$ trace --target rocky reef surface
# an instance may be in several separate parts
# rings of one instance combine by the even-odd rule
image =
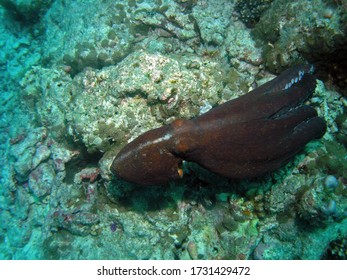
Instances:
[[[347,2],[326,0],[298,1],[163,0],[93,1],[8,1],[0,1],[0,117],[0,154],[2,165],[0,176],[0,259],[346,259],[347,221],[347,192],[346,51]],[[108,170],[113,158],[124,145],[147,130],[169,123],[178,118],[192,118],[228,100],[238,97],[274,77],[283,70],[299,62],[314,63],[319,78],[314,96],[308,101],[327,122],[327,132],[322,139],[312,142],[285,167],[263,177],[251,180],[229,180],[210,173],[196,165],[187,163],[183,180],[164,186],[137,187],[115,178]]]

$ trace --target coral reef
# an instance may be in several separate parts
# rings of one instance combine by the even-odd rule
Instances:
[[[340,238],[335,240],[330,243],[326,253],[324,256],[324,259],[345,260],[347,259],[347,242],[346,238]]]
[[[229,19],[231,12],[232,14],[233,5],[232,1],[224,1],[212,0],[210,1],[197,1],[197,3],[193,9],[193,15],[196,20],[197,24],[199,28],[199,32],[203,43],[210,45],[214,45],[218,46],[222,45],[225,39],[226,30],[229,24]]]
[[[242,22],[244,22],[247,27],[254,27],[255,25],[259,20],[264,11],[268,9],[273,0],[248,0],[244,1],[240,0],[237,0],[235,6],[235,10],[237,11]]]
[[[41,48],[39,42],[35,41],[36,35],[27,27],[22,27],[19,23],[8,17],[2,8],[0,6],[0,19],[3,24],[0,25],[0,68],[1,66],[0,77],[1,80],[0,87],[2,93],[1,98],[16,98],[18,94],[17,92],[17,87],[20,80],[26,72],[34,65],[40,63],[41,59],[40,54]],[[5,110],[9,113],[12,110]]]
[[[263,54],[264,62],[268,69],[274,72],[279,72],[296,62],[308,59],[312,61],[316,61],[320,68],[319,74],[323,79],[333,78],[336,84],[342,88],[346,88],[345,75],[346,62],[344,58],[346,55],[346,38],[347,22],[346,1],[334,1],[314,0],[309,3],[303,0],[292,2],[279,0],[273,2],[269,9],[267,10],[256,25],[253,32],[255,36],[261,40],[264,45],[264,52]]]
[[[26,72],[20,82],[22,93],[22,97],[25,107],[30,111],[34,112],[33,117],[36,123],[44,125],[50,132],[54,138],[64,141],[66,134],[66,116],[68,113],[68,106],[71,102],[71,96],[69,92],[71,91],[71,78],[62,67],[48,69],[40,66],[35,66]]]
[[[205,63],[197,57],[192,56],[178,60],[174,57],[149,54],[143,51],[133,53],[117,65],[97,71],[89,69],[75,77],[72,90],[72,102],[70,102],[70,109],[73,113],[68,118],[69,130],[72,135],[83,142],[89,150],[108,151],[112,145],[121,146],[128,140],[151,128],[170,121],[170,117],[183,118],[190,118],[198,114],[203,99],[211,104],[215,105],[222,90],[221,73],[216,63]],[[194,62],[199,69],[191,69],[190,65]]]
[[[43,19],[46,30],[43,52],[44,60],[51,64],[63,64],[71,67],[71,73],[76,74],[88,66],[96,68],[115,64],[124,58],[133,50],[134,44],[143,41],[150,32],[161,37],[172,37],[184,41],[192,39],[198,36],[195,30],[195,22],[187,15],[180,11],[185,9],[178,4],[165,1],[157,1],[153,0],[144,2],[124,1],[100,1],[96,3],[91,0],[81,2],[68,2],[57,0]],[[64,17],[65,21],[57,21],[57,17]],[[81,34],[80,26],[87,26]],[[81,13],[84,17],[78,17]],[[65,42],[64,45],[58,42]],[[74,18],[79,18],[78,22]],[[76,33],[81,35],[76,37]],[[51,47],[52,43],[55,47]]]
[[[37,22],[43,14],[47,11],[51,4],[52,4],[53,0],[39,0],[41,1],[33,0],[0,0],[0,4],[13,16],[18,20],[33,23]]]
[[[0,157],[2,164],[0,171],[0,259],[345,259],[347,228],[346,210],[347,168],[346,160],[347,134],[345,87],[346,1],[318,0],[274,1],[184,0],[48,1],[0,0]],[[275,77],[273,73],[278,73],[300,61],[314,63],[319,79],[313,97],[308,101],[327,122],[327,132],[322,140],[310,143],[285,167],[254,180],[228,180],[190,163],[182,163],[186,177],[178,183],[171,182],[165,187],[137,188],[113,176],[109,168],[116,154],[125,144],[146,131],[169,123],[178,118],[192,118],[209,109],[246,93]]]
[[[70,67],[70,73],[75,74],[81,71],[88,66],[98,68],[116,63],[130,53],[131,48],[131,44],[135,37],[137,29],[131,30],[131,25],[127,13],[127,4],[123,4],[124,1],[100,1],[96,2],[91,0],[85,1],[67,1],[56,0],[53,4],[42,20],[45,29],[43,45],[43,58],[46,63],[64,65]],[[59,19],[64,17],[64,21]],[[86,27],[82,31],[82,26]]]

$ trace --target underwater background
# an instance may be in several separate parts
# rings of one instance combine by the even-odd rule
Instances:
[[[347,259],[347,86],[347,0],[246,0],[102,0],[0,0],[0,156],[1,162],[0,185],[0,259],[291,259]],[[285,167],[253,180],[231,180],[216,175],[194,164],[187,164],[183,180],[163,186],[136,186],[125,182],[112,175],[109,168],[115,156],[124,145],[146,131],[169,123],[178,118],[189,119],[197,116],[213,107],[240,96],[275,77],[284,70],[299,63],[314,64],[317,81],[316,90],[309,102],[327,122],[327,131],[322,139],[311,142]]]

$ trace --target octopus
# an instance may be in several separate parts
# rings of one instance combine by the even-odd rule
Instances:
[[[310,141],[321,138],[326,130],[325,120],[318,116],[314,108],[303,103],[315,92],[316,80],[312,73],[314,68],[306,63],[287,69],[277,77],[244,95],[238,98],[226,102],[191,120],[178,119],[167,125],[147,131],[123,147],[114,159],[110,168],[115,175],[126,181],[141,185],[161,185],[173,180],[178,180],[183,176],[182,161],[194,162],[207,169],[224,177],[241,179],[257,177],[280,168],[289,162]]]

